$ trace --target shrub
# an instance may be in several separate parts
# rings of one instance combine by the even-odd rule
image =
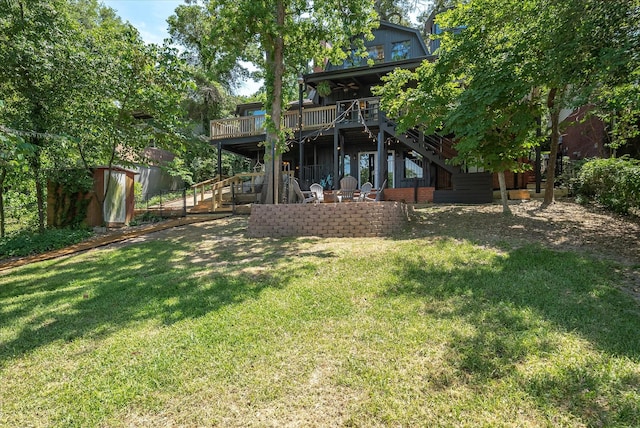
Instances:
[[[567,188],[570,196],[576,196],[580,185],[579,180],[579,174],[582,167],[589,160],[584,160],[566,161],[563,167],[563,172],[556,179],[559,185]]]
[[[93,232],[87,229],[47,229],[44,233],[39,233],[28,231],[24,231],[8,237],[0,239],[0,259],[12,257],[20,257],[47,252],[75,244],[84,240],[91,236]]]
[[[164,218],[156,213],[150,211],[146,211],[143,213],[135,217],[130,224],[131,225],[136,225],[144,223],[155,223],[164,220]],[[134,223],[135,221],[135,224],[131,224]]]
[[[577,182],[577,197],[584,198],[594,201],[613,211],[626,214],[633,210],[640,209],[640,161],[626,157],[621,158],[595,159],[584,164],[580,170]]]

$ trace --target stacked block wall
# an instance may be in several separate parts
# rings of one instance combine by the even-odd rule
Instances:
[[[316,204],[252,205],[248,228],[248,235],[252,237],[276,237],[299,236],[337,237],[366,237],[387,236],[399,231],[405,226],[408,220],[407,205],[399,202],[385,202],[324,203]]]

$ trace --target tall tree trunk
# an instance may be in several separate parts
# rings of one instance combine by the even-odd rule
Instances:
[[[271,118],[273,126],[273,131],[268,129],[266,137],[267,144],[266,147],[272,156],[270,162],[266,162],[265,169],[267,172],[265,176],[267,192],[262,194],[262,202],[267,204],[272,203],[278,204],[280,200],[280,190],[282,178],[280,171],[281,171],[281,154],[277,145],[280,134],[282,114],[282,93],[284,70],[284,39],[280,33],[272,41],[272,49],[265,49],[265,52],[273,52],[273,54],[267,58],[267,66],[268,70],[267,79],[271,73],[272,85],[272,94],[267,94],[268,98],[271,102]],[[276,6],[276,23],[279,28],[283,28],[285,21],[285,6],[283,0],[278,0]],[[267,89],[269,86],[269,82],[267,82]]]
[[[502,204],[503,210],[503,214],[507,215],[511,215],[512,213],[509,207],[508,202],[508,198],[507,194],[506,185],[505,175],[504,171],[499,171],[497,172],[499,184]]]
[[[545,188],[545,193],[542,206],[541,205],[542,210],[550,205],[554,202],[555,171],[558,151],[559,135],[559,124],[560,110],[556,102],[556,98],[558,94],[558,88],[552,88],[549,92],[547,100],[547,106],[550,112],[551,130],[550,152],[548,161]]]

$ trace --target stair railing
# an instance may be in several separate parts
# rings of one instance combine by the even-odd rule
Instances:
[[[210,179],[191,185],[192,190],[193,188],[194,206],[198,204],[197,196],[200,192],[200,201],[203,201],[205,199],[205,195],[206,187],[223,179],[227,177],[225,176],[217,175]]]

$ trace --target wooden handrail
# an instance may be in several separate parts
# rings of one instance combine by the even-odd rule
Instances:
[[[251,136],[265,134],[265,129],[264,125],[265,119],[265,115],[254,115],[256,116],[236,117],[236,118],[212,120],[210,124],[211,128],[211,139],[218,139]],[[312,130],[332,125],[335,121],[337,108],[335,106],[328,106],[303,109],[302,126],[302,130]],[[284,113],[283,118],[283,125],[295,131],[299,131],[299,111],[295,110],[291,110]]]
[[[216,176],[208,180],[203,181],[192,185],[189,187],[193,188],[197,188],[201,186],[205,186],[212,183],[219,181],[222,179],[227,178],[226,176],[216,175]]]

